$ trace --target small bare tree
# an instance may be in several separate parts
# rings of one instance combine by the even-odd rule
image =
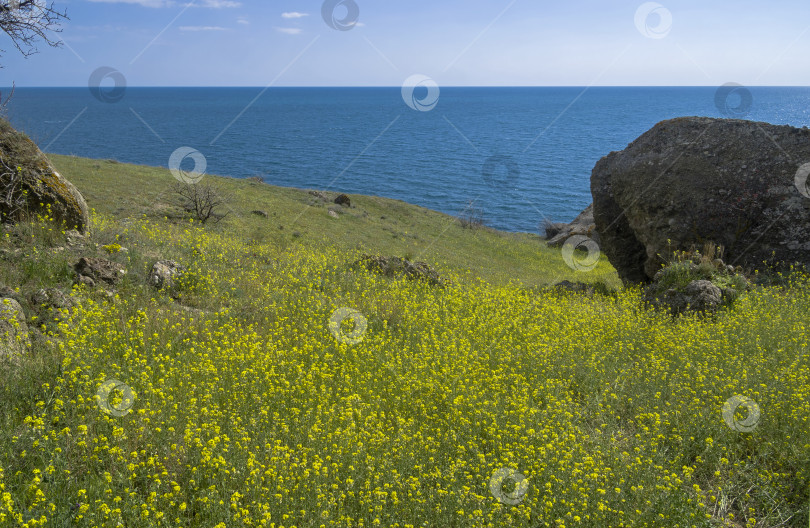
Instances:
[[[223,214],[219,214],[218,209],[227,204],[227,200],[221,195],[214,186],[206,183],[190,183],[178,182],[173,185],[172,192],[179,200],[179,206],[192,215],[203,224],[212,219],[218,221],[226,217],[228,213]]]
[[[18,220],[25,212],[27,195],[20,191],[22,184],[22,173],[21,169],[15,166],[10,166],[4,157],[0,155],[0,224],[12,220]]]
[[[484,211],[477,205],[477,201],[474,199],[469,199],[467,204],[458,217],[459,222],[463,228],[473,229],[481,227],[485,224]]]
[[[53,38],[54,34],[61,32],[60,21],[68,19],[66,12],[57,11],[54,7],[45,0],[0,0],[0,29],[10,37],[16,49],[26,57],[37,52],[36,43],[43,40],[48,46],[56,47],[61,44],[61,39]]]

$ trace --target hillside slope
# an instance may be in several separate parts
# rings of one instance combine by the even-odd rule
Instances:
[[[544,286],[564,280],[587,282],[602,281],[614,288],[621,284],[606,258],[602,258],[595,269],[586,273],[578,272],[566,266],[560,251],[547,248],[540,236],[526,233],[508,233],[485,228],[465,229],[451,216],[400,201],[381,197],[350,195],[352,208],[342,208],[318,199],[304,190],[274,186],[249,180],[205,176],[203,182],[215,185],[227,200],[221,211],[229,213],[224,221],[206,227],[216,232],[229,232],[248,241],[274,244],[283,248],[299,244],[311,247],[331,247],[341,250],[404,256],[461,272],[468,270],[474,275],[496,283],[504,283],[514,279],[526,286]],[[90,206],[98,212],[117,218],[134,217],[160,218],[180,213],[172,205],[177,201],[170,189],[177,182],[167,169],[125,164],[107,160],[93,160],[69,156],[49,155],[55,166],[81,190]],[[329,206],[341,212],[337,219],[328,214]],[[268,219],[250,213],[261,209],[269,214]]]

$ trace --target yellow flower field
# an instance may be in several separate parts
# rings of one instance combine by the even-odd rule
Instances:
[[[0,445],[0,525],[34,527],[467,527],[610,527],[807,526],[810,497],[810,360],[807,315],[810,311],[810,283],[797,273],[788,285],[754,290],[712,319],[670,317],[644,310],[636,290],[589,297],[490,284],[442,270],[453,282],[444,288],[354,270],[349,264],[359,256],[337,251],[252,245],[190,225],[180,227],[138,220],[123,228],[105,217],[95,216],[94,233],[121,232],[121,242],[111,254],[132,269],[117,296],[109,299],[84,289],[75,292],[81,303],[49,338],[58,362],[58,377],[35,381],[37,399],[4,411]],[[146,274],[155,254],[176,260],[189,268],[177,287],[179,303],[136,282],[136,276]],[[22,367],[6,366],[6,383],[24,375]]]

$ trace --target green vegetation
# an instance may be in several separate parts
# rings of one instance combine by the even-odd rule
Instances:
[[[358,526],[527,527],[738,527],[807,526],[810,489],[810,358],[806,320],[810,305],[809,278],[796,272],[776,286],[750,288],[713,317],[668,315],[645,308],[640,289],[619,290],[617,275],[603,259],[592,272],[575,272],[536,236],[466,228],[451,217],[390,199],[351,195],[352,208],[342,208],[301,190],[209,177],[228,194],[230,212],[221,222],[200,224],[174,203],[168,170],[52,155],[55,166],[81,190],[94,211],[89,239],[66,244],[64,234],[47,222],[17,224],[0,236],[0,284],[18,287],[29,314],[40,313],[27,293],[42,287],[70,288],[72,264],[81,256],[103,257],[125,265],[128,272],[114,288],[75,286],[76,307],[60,311],[56,325],[34,333],[34,351],[25,359],[1,363],[0,393],[0,525],[78,527],[285,527]],[[447,281],[442,287],[353,265],[365,252],[425,261]],[[187,269],[171,289],[159,292],[148,285],[149,270],[157,259],[172,259]],[[563,279],[596,284],[597,294],[560,293],[545,288]]]
[[[284,250],[294,247],[328,247],[343,251],[357,251],[397,256],[426,261],[433,266],[446,267],[500,284],[515,279],[528,286],[545,286],[566,279],[587,282],[603,281],[613,287],[621,286],[616,273],[604,258],[593,272],[583,273],[572,271],[561,258],[559,250],[547,249],[538,235],[523,233],[506,233],[484,228],[470,230],[450,216],[400,201],[380,197],[351,195],[352,208],[344,208],[319,200],[305,190],[272,186],[258,182],[206,176],[206,182],[214,182],[230,200],[222,211],[230,213],[226,219],[205,229],[215,233],[227,233],[250,244],[269,244]],[[171,189],[176,182],[167,170],[119,163],[111,160],[89,160],[75,157],[51,155],[50,159],[64,176],[81,190],[89,205],[99,213],[121,220],[127,218],[169,219],[176,222],[189,218],[175,204]],[[337,220],[327,214],[328,205],[341,212]],[[269,219],[251,214],[251,210],[265,210],[269,215]]]

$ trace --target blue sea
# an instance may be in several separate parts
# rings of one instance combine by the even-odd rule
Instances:
[[[660,120],[689,115],[730,116],[797,126],[810,125],[810,87],[758,87],[727,90],[720,105],[717,87],[633,87],[441,88],[436,105],[429,111],[414,110],[406,104],[400,88],[129,88],[100,98],[86,88],[17,88],[8,107],[9,120],[32,137],[47,152],[167,167],[172,153],[182,146],[196,149],[205,157],[207,173],[241,178],[257,176],[274,185],[322,189],[395,198],[455,215],[474,199],[488,225],[504,230],[536,232],[543,219],[570,221],[591,202],[589,180],[594,163],[611,151],[619,150]],[[192,171],[194,160],[189,156],[180,167]],[[416,88],[416,100],[433,96]]]

